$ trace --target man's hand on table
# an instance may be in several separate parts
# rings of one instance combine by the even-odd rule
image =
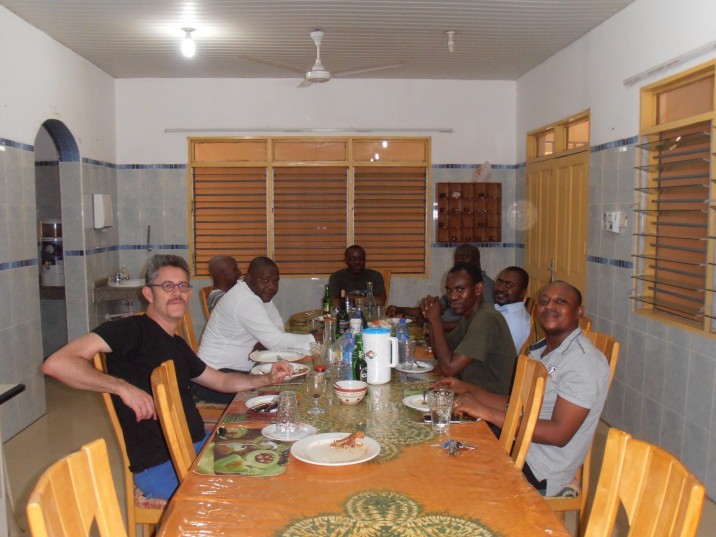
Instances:
[[[444,388],[452,390],[456,396],[465,394],[469,393],[469,383],[460,380],[454,377],[443,377],[434,383],[431,387],[431,389]]]
[[[441,320],[442,311],[439,300],[439,297],[431,296],[427,296],[421,300],[420,309],[422,314],[432,326],[437,326]]]
[[[268,385],[279,384],[289,375],[293,373],[293,366],[289,362],[283,361],[278,361],[273,364],[271,370],[267,376],[269,380]]]

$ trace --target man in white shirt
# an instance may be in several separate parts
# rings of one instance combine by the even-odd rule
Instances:
[[[510,266],[501,271],[496,280],[493,290],[493,296],[496,310],[504,315],[518,353],[529,336],[530,330],[530,317],[525,307],[524,300],[529,281],[529,275],[524,269],[514,266]]]
[[[240,281],[223,296],[211,314],[201,341],[198,354],[207,364],[222,371],[248,372],[253,364],[249,359],[249,354],[255,349],[270,349],[309,348],[309,344],[315,340],[312,335],[292,334],[284,332],[284,323],[272,300],[278,291],[280,277],[278,268],[274,261],[266,257],[258,257],[251,261],[244,283]],[[193,391],[196,396],[206,401],[223,402],[231,402],[224,394],[213,394],[199,387]]]

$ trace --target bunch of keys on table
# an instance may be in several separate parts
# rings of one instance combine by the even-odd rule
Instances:
[[[451,439],[437,444],[432,444],[431,447],[437,447],[445,449],[449,455],[456,456],[462,449],[469,450],[474,450],[479,446],[465,442],[461,442]]]

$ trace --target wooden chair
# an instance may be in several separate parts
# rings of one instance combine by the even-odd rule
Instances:
[[[620,504],[624,508],[630,527],[628,535],[643,537],[661,536],[666,537],[692,537],[696,535],[704,502],[705,488],[693,474],[673,455],[658,447],[643,441],[635,439],[625,432],[612,428],[608,434],[603,462],[591,512],[585,532],[585,537],[611,537]]]
[[[389,303],[389,296],[391,280],[391,276],[392,270],[388,268],[384,268],[382,269],[374,269],[378,272],[380,272],[383,278],[386,298],[385,301],[385,306],[387,307]]]
[[[210,285],[201,289],[201,293],[200,296],[203,310],[206,320],[208,320],[211,312],[210,312],[208,304],[208,299],[209,295],[214,288],[214,287]]]
[[[564,522],[564,512],[569,511],[577,511],[577,534],[581,535],[584,530],[586,521],[586,511],[590,480],[592,448],[590,447],[583,464],[578,470],[575,479],[580,485],[580,494],[575,497],[546,497],[547,502],[560,519]],[[609,386],[612,383],[619,357],[620,345],[614,338],[602,333],[589,331],[585,333],[595,347],[603,353],[607,359],[610,369]]]
[[[33,537],[74,537],[89,536],[95,522],[100,537],[126,537],[127,533],[124,527],[119,504],[114,487],[105,440],[100,438],[84,446],[80,450],[54,463],[43,473],[30,496],[27,508],[28,523]]]
[[[146,499],[141,490],[134,485],[133,475],[129,468],[130,464],[128,459],[124,437],[113,403],[111,394],[104,392],[102,395],[123,459],[124,482],[125,486],[125,499],[127,518],[127,532],[130,537],[137,537],[136,525],[141,525],[143,537],[148,537],[152,534],[156,526],[160,521],[166,507],[167,499]],[[106,373],[106,359],[103,353],[97,353],[93,360],[94,366],[99,370]]]
[[[586,333],[591,331],[592,323],[591,319],[588,316],[584,315],[580,318],[579,323],[579,327]]]
[[[174,363],[171,359],[164,362],[158,367],[154,369],[151,375],[151,383],[157,412],[179,482],[183,480],[196,456],[179,391]]]
[[[183,338],[196,355],[198,351],[198,344],[189,308],[187,307],[183,316],[178,325],[177,324],[176,334]]]
[[[518,359],[513,386],[505,419],[500,435],[499,442],[511,457],[516,467],[521,470],[524,464],[526,456],[539,415],[543,400],[546,380],[548,376],[547,370],[540,362],[531,359],[525,355],[520,355]]]
[[[530,316],[530,332],[521,349],[519,349],[519,355],[529,355],[529,346],[537,342],[538,334],[538,327],[536,321],[536,312],[537,300],[531,297],[527,297],[525,301],[525,306]]]

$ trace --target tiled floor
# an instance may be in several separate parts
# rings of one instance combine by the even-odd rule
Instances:
[[[31,490],[41,473],[50,463],[75,450],[85,443],[100,436],[107,440],[110,458],[113,463],[113,475],[120,501],[124,496],[122,477],[120,464],[121,458],[117,450],[113,434],[107,418],[106,411],[100,395],[68,388],[51,379],[47,379],[47,400],[48,414],[9,441],[5,446],[5,453],[9,478],[18,516],[19,528],[15,534],[21,534],[26,525],[24,508]],[[716,504],[707,499],[697,537],[716,536]],[[607,428],[606,424],[601,424],[597,433],[597,441],[595,446],[592,484],[596,484]],[[627,533],[623,527],[618,527],[615,531],[615,537],[624,537]],[[571,528],[573,521],[568,514],[567,525]]]

